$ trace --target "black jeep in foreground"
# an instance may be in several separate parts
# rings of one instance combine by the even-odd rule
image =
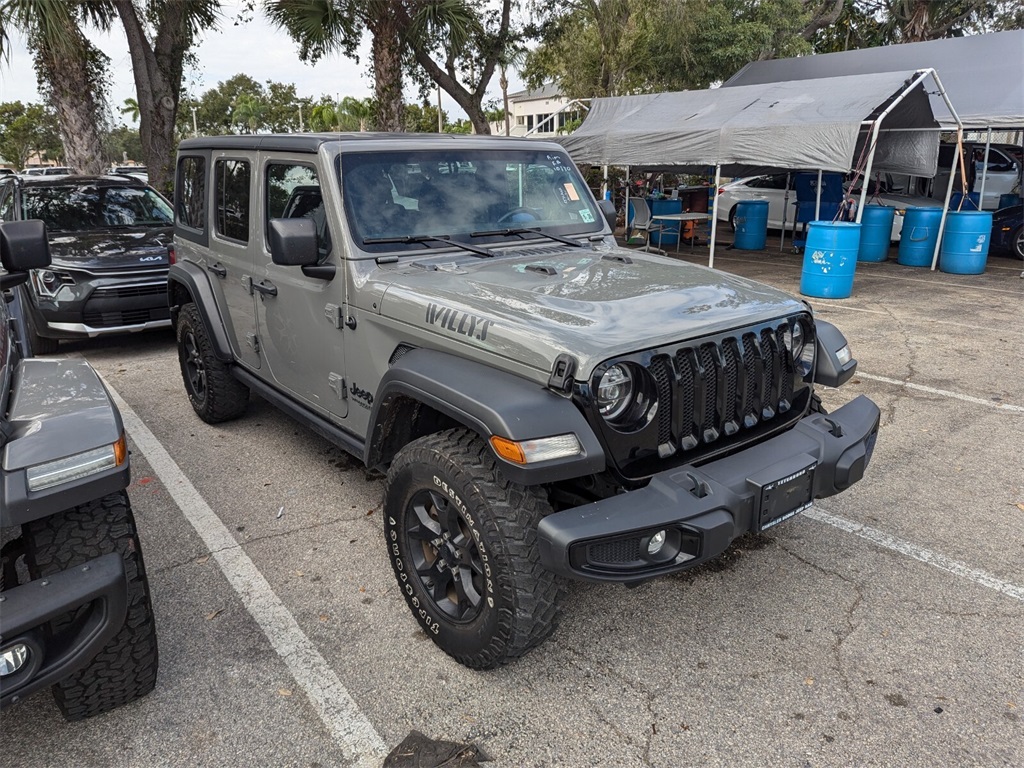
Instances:
[[[120,415],[95,371],[84,361],[30,359],[17,292],[10,290],[28,280],[29,270],[46,268],[50,260],[43,221],[3,223],[0,233],[0,524],[4,533],[0,577],[0,706],[8,706],[49,685],[65,718],[75,720],[98,714],[147,694],[155,685],[158,661],[155,625],[142,553],[127,491],[130,473],[126,441]]]

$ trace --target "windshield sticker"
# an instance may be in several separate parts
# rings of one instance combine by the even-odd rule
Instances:
[[[492,320],[432,303],[427,306],[425,319],[426,323],[459,334],[475,338],[481,341],[486,340],[489,327],[494,324]]]
[[[568,196],[571,201],[579,201],[580,197],[573,183],[567,182],[563,185]]]
[[[578,212],[583,221],[587,223],[593,223],[595,219],[593,213],[588,209],[582,209]]]

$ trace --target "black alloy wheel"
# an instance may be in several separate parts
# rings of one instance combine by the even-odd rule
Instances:
[[[180,308],[176,332],[177,338],[179,363],[187,395],[194,410],[205,422],[213,424],[237,418],[245,412],[248,403],[249,391],[247,387],[232,376],[228,366],[216,356],[205,325],[195,304],[190,302]]]
[[[470,529],[451,501],[440,493],[431,489],[418,491],[410,500],[405,518],[405,536],[415,572],[424,589],[442,612],[455,622],[470,622],[480,614],[484,592],[484,565],[479,546],[474,542]]]

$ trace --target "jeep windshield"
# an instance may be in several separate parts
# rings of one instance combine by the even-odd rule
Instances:
[[[524,239],[515,235],[533,230],[539,235],[584,236],[600,232],[604,221],[586,185],[566,154],[557,151],[521,149],[447,149],[430,151],[350,152],[340,156],[340,176],[346,214],[356,245],[369,253],[394,252],[422,253],[425,249],[445,246],[438,240],[489,243]]]

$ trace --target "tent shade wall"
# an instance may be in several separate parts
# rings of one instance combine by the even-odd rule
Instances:
[[[773,170],[814,169],[845,172],[856,165],[866,121],[905,91],[915,72],[905,71],[760,85],[595,99],[583,124],[573,134],[558,139],[578,163],[658,168],[684,172],[705,172],[709,166],[720,166],[723,176],[741,176]],[[879,154],[889,158],[888,164],[875,163],[876,170],[934,176],[938,153],[938,124],[921,83],[885,119],[879,141]]]
[[[785,59],[752,62],[727,81],[722,88],[743,87],[773,83],[926,68],[935,69],[965,128],[1022,128],[1024,122],[1024,29],[1002,32]],[[944,128],[955,128],[956,121],[940,105],[942,100],[934,93],[931,98],[935,114]]]

